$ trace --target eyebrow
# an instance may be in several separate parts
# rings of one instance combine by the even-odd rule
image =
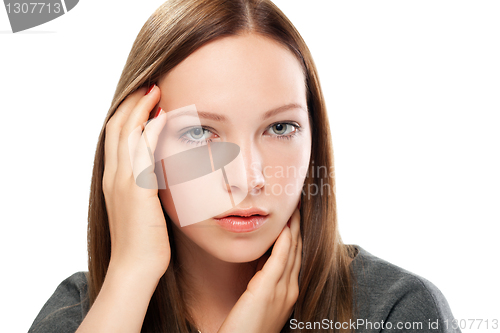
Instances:
[[[170,119],[180,116],[186,115],[191,116],[207,119],[220,122],[228,122],[228,118],[224,115],[205,111],[197,111],[197,115],[191,110],[187,110],[174,114]],[[303,105],[296,103],[291,103],[266,111],[261,119],[265,120],[277,114],[293,109],[300,109],[307,113],[307,109]]]
[[[302,105],[297,103],[290,103],[270,110],[264,113],[262,120],[264,120],[269,118],[277,114],[293,109],[299,109],[307,113],[307,109]]]

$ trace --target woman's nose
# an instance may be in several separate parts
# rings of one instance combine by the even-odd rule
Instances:
[[[247,172],[248,193],[253,194],[258,194],[263,187],[265,183],[265,179],[262,170],[262,163],[259,161],[251,159],[250,166],[246,168]]]
[[[254,195],[258,194],[265,184],[265,179],[263,173],[263,166],[262,155],[258,149],[253,143],[249,142],[250,143],[237,143],[239,149],[239,153],[235,160],[226,167],[223,173],[224,179],[224,184],[222,184],[232,195],[235,200],[240,202],[249,194]]]

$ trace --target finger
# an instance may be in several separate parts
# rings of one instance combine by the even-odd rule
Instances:
[[[274,245],[271,255],[267,261],[261,271],[266,275],[266,282],[276,285],[281,278],[288,261],[290,248],[291,247],[292,237],[289,226],[285,226],[278,237]]]
[[[290,278],[290,282],[294,282],[298,283],[298,277],[300,272],[302,256],[302,240],[300,232],[299,233],[299,234],[297,250],[296,256],[294,262],[294,266],[293,266]]]
[[[158,102],[160,98],[160,91],[158,87],[154,86],[153,90],[150,91],[148,95],[143,96],[137,103],[129,115],[119,134],[118,151],[118,159],[117,174],[121,174],[131,176],[132,172],[132,163],[129,145],[130,135],[137,135],[137,130],[139,127],[141,132],[148,119],[150,113],[153,108]],[[137,137],[136,139],[131,142],[138,142]]]
[[[133,162],[133,172],[136,183],[139,187],[147,189],[158,189],[157,177],[154,171],[155,161],[154,153],[156,149],[157,144],[160,133],[166,123],[166,114],[164,112],[157,117],[147,123],[143,132],[141,133],[141,127],[137,127],[129,136],[129,147],[131,147],[131,158]],[[136,140],[139,142],[131,142]]]
[[[259,259],[256,268],[256,272],[260,271],[263,267],[269,258],[270,256],[270,254],[266,253],[260,258]]]
[[[149,89],[146,87],[141,87],[127,96],[122,102],[117,109],[114,116],[116,116],[120,119],[122,119],[121,125],[123,125],[128,118],[131,113],[140,100],[144,97]]]
[[[118,107],[116,111],[106,124],[105,131],[105,151],[104,155],[105,167],[105,173],[113,174],[116,172],[118,160],[118,150],[119,134],[123,125],[127,119],[129,113],[146,92],[146,88],[141,88],[128,96]]]
[[[293,213],[291,217],[290,229],[292,237],[292,241],[289,253],[287,264],[283,274],[283,281],[288,284],[290,280],[290,276],[294,265],[297,252],[298,242],[300,227],[300,213],[298,208],[296,208]]]
[[[302,255],[302,239],[300,227],[301,223],[300,208],[300,201],[299,203],[298,213],[297,234],[297,245],[296,252],[294,260],[294,264],[292,269],[291,278],[298,280],[298,275],[300,271]]]

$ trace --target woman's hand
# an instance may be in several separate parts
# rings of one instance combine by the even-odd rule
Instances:
[[[247,288],[228,315],[218,332],[223,333],[276,333],[280,332],[291,314],[299,293],[298,278],[301,265],[302,247],[302,241],[300,233],[300,212],[298,207],[289,219],[290,226],[286,225],[275,242],[271,255],[265,263],[261,263],[262,269],[257,272],[248,284]]]
[[[171,253],[166,224],[158,194],[157,187],[144,188],[137,185],[133,170],[140,166],[147,166],[153,164],[150,168],[146,177],[156,184],[156,176],[154,172],[154,159],[153,155],[157,144],[158,137],[166,122],[166,116],[164,112],[144,126],[151,111],[159,101],[161,94],[156,84],[146,96],[146,88],[139,89],[128,96],[121,104],[106,125],[105,134],[105,163],[103,179],[103,190],[106,203],[111,239],[111,253],[110,268],[119,268],[120,272],[138,273],[158,280],[165,272],[169,265]],[[146,148],[149,144],[150,151]]]

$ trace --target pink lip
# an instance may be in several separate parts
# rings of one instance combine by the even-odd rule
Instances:
[[[233,209],[214,217],[214,218],[219,219],[234,215],[235,216],[248,217],[254,215],[260,215],[264,216],[268,215],[268,212],[264,210],[257,207],[248,207],[250,208],[240,209]]]
[[[214,218],[219,225],[224,229],[233,232],[237,233],[241,233],[250,232],[258,229],[268,220],[268,216],[255,215],[253,216],[244,217],[236,216],[231,216],[220,218]]]

